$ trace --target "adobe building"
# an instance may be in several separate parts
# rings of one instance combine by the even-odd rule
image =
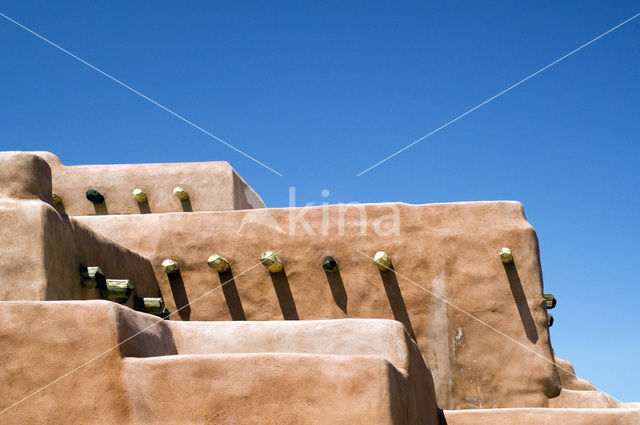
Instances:
[[[617,425],[640,424],[639,405],[621,403],[576,376],[570,362],[556,358],[550,341],[551,311],[557,300],[543,288],[537,236],[518,202],[470,202],[422,205],[395,203],[266,209],[261,199],[226,162],[155,164],[65,166],[50,152],[0,152],[0,230],[2,237],[0,293],[0,423],[155,424],[518,424]]]

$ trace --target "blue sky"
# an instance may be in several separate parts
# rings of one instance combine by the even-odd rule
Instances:
[[[640,4],[632,1],[536,2],[170,2],[2,1],[1,11],[284,174],[277,176],[0,17],[0,150],[47,150],[56,153],[65,164],[227,160],[271,206],[287,206],[289,185],[297,188],[297,202],[394,202],[421,203],[479,200],[520,200],[539,235],[545,285],[559,300],[551,335],[557,355],[572,361],[578,374],[624,401],[640,401],[639,336],[640,263],[639,184],[640,17],[359,178],[356,174],[640,11]],[[331,191],[328,199],[320,196],[323,189]]]

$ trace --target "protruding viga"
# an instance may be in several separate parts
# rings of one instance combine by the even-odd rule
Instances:
[[[380,270],[384,271],[389,269],[391,265],[391,259],[389,255],[385,252],[383,251],[380,251],[376,252],[373,258],[376,265]]]
[[[322,262],[322,266],[325,271],[330,272],[337,270],[338,266],[338,262],[331,256],[327,256],[323,258]]]
[[[86,288],[104,288],[105,284],[105,276],[100,268],[96,266],[92,266],[88,267],[80,266],[80,277],[82,286]]]
[[[91,189],[86,191],[86,196],[87,200],[88,200],[94,204],[99,204],[103,203],[105,199],[103,195],[99,192],[97,190]]]
[[[282,271],[284,265],[280,258],[272,251],[264,251],[261,256],[261,262],[270,272],[275,273]]]
[[[120,303],[124,303],[128,300],[129,296],[133,293],[134,287],[129,280],[125,279],[106,279],[105,289],[101,291],[103,298]]]
[[[553,326],[554,320],[553,315],[549,313],[547,313],[547,327],[549,327]]]
[[[163,259],[162,265],[164,272],[168,274],[173,273],[179,270],[179,263],[174,260],[168,258],[164,260]]]
[[[208,263],[210,267],[219,272],[225,272],[229,270],[230,266],[228,260],[227,260],[223,257],[217,254],[212,254],[208,259]]]
[[[513,257],[511,249],[507,247],[500,248],[499,255],[503,263],[509,263],[513,261]]]
[[[139,311],[143,311],[150,314],[161,316],[165,316],[169,314],[169,312],[162,298],[146,297],[148,298],[136,298],[134,301],[134,308]]]
[[[553,294],[549,293],[544,293],[543,296],[545,300],[547,309],[552,309],[556,306],[557,302],[557,301]]]
[[[52,192],[52,197],[53,203],[59,205],[60,203],[61,205],[63,201],[61,196],[57,193],[56,192]]]
[[[176,187],[173,189],[173,193],[178,199],[183,200],[187,200],[189,197],[188,192],[184,189],[181,187]]]
[[[132,191],[132,195],[135,200],[139,203],[143,203],[148,200],[146,194],[142,189],[138,188],[137,188]]]

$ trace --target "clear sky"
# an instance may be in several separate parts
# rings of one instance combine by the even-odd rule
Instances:
[[[557,355],[572,361],[577,373],[623,401],[640,401],[639,337],[640,213],[639,187],[640,17],[613,32],[362,176],[356,174],[639,12],[638,1],[404,2],[292,2],[32,1],[1,1],[1,11],[283,174],[278,176],[0,17],[0,150],[46,150],[56,153],[65,164],[227,160],[272,207],[288,205],[288,186],[297,187],[297,203],[398,201],[416,203],[482,200],[519,200],[539,236],[545,287],[559,299],[551,335]]]

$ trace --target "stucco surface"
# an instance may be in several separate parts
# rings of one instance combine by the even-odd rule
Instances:
[[[41,201],[17,201],[0,199],[0,236],[4,242],[3,254],[0,258],[0,267],[4,270],[0,277],[0,300],[45,300],[90,299],[101,298],[98,289],[81,287],[79,272],[80,266],[99,266],[108,278],[121,279],[128,279],[135,285],[135,295],[141,297],[156,297],[160,295],[158,285],[150,263],[143,257],[96,234],[91,230],[67,217],[59,215],[51,206]],[[133,296],[128,305],[133,305]]]
[[[279,320],[286,319],[382,318],[399,320],[415,338],[434,375],[439,406],[449,408],[507,407],[514,406],[547,407],[548,398],[560,394],[560,381],[555,367],[538,356],[553,360],[546,320],[537,238],[518,202],[482,202],[427,205],[381,204],[358,206],[326,206],[292,210],[280,209],[182,214],[77,217],[80,222],[151,260],[163,295],[172,310],[193,302],[173,317],[185,320]],[[271,274],[258,263],[261,251],[275,250],[285,263],[284,273]],[[231,261],[231,273],[220,274],[210,269],[205,260],[215,252]],[[389,253],[396,273],[378,270],[369,257],[381,249]],[[319,263],[327,254],[339,261],[339,271],[334,274],[325,273]],[[167,276],[159,265],[167,257],[179,262],[181,272]],[[505,245],[514,252],[514,263],[504,266],[496,252]],[[452,304],[519,342],[531,352],[457,309]],[[425,290],[450,301],[448,305]],[[138,229],[134,234],[125,230],[129,228]]]
[[[51,170],[47,162],[35,154],[29,152],[11,151],[6,152],[0,152],[0,196],[2,198],[39,200],[51,202]]]
[[[145,423],[471,424],[640,424],[638,404],[618,402],[576,375],[570,362],[554,357],[546,316],[543,284],[537,237],[519,203],[506,201],[419,205],[393,203],[265,210],[259,196],[225,163],[64,166],[48,152],[1,152],[0,157],[0,236],[3,242],[0,260],[0,401],[0,423],[136,424]],[[108,278],[129,279],[136,288],[126,305],[97,300],[100,291],[80,286],[79,266],[99,266]],[[134,297],[162,297],[172,313],[168,320],[131,310]],[[258,261],[265,250],[273,250],[284,264],[282,272],[271,273]],[[206,261],[214,252],[229,260],[230,270],[218,273]],[[380,250],[391,256],[390,270],[379,270],[371,258]],[[87,189],[97,189],[106,196],[104,205],[92,205],[84,196]],[[146,190],[148,202],[139,205],[130,195],[136,186]],[[180,270],[166,275],[161,262],[169,257],[177,262]],[[338,261],[337,271],[325,271],[320,264],[327,255]],[[189,191],[189,202],[179,201],[171,191],[177,185]],[[503,264],[497,251],[509,246],[514,260]],[[63,205],[52,202],[52,189],[63,197]]]
[[[52,189],[63,198],[63,206],[55,206],[60,210],[70,215],[125,214],[229,210],[264,207],[262,200],[232,168],[227,162],[172,163],[154,164],[121,164],[66,166],[53,154],[45,152],[32,153],[45,159],[51,168],[53,178]],[[88,189],[98,190],[104,197],[105,202],[96,206],[87,200],[85,194]],[[147,201],[141,204],[132,198],[132,191],[138,187],[147,194]],[[174,187],[182,187],[189,195],[189,200],[180,201],[173,193]]]
[[[383,358],[350,356],[270,354],[235,355],[220,356],[178,356],[141,359],[128,358],[124,363],[127,376],[127,385],[134,397],[133,420],[137,423],[211,423],[234,424],[241,418],[244,423],[259,424],[362,424],[436,423],[424,417],[418,422],[410,421],[406,411],[402,406],[404,400],[403,376]],[[163,386],[153,385],[157,382],[165,382]],[[207,374],[218,379],[207,379]]]
[[[29,153],[0,152],[0,177],[4,179],[0,185],[0,235],[3,242],[0,258],[0,300],[44,300],[91,299],[100,297],[98,289],[85,289],[80,285],[79,266],[99,266],[108,278],[129,279],[135,286],[135,295],[142,297],[159,297],[158,285],[150,262],[138,254],[94,232],[65,214],[61,214],[51,206],[51,174],[48,164],[37,156]],[[9,177],[15,174],[15,179]]]
[[[29,396],[45,385],[50,385],[0,416],[0,423],[85,423],[315,423],[437,424],[437,409],[430,374],[415,344],[397,322],[378,320],[349,320],[290,323],[191,322],[187,323],[170,322],[106,301],[68,301],[64,302],[0,302],[0,363],[0,396],[4,408]],[[235,344],[225,344],[230,334],[234,335]],[[313,329],[319,330],[319,339],[313,338]]]
[[[103,301],[84,302],[0,302],[0,390],[0,398],[3,410],[45,386],[51,384],[40,392],[0,415],[0,424],[70,423],[83,424],[102,424],[129,423],[129,407],[126,401],[126,389],[121,379],[122,362],[117,350],[106,351],[118,343],[113,310],[121,306]],[[58,378],[95,358],[89,365],[52,384]]]
[[[555,361],[559,368],[559,376],[561,380],[563,388],[571,390],[575,390],[590,391],[596,390],[596,387],[590,382],[583,379],[578,378],[572,365],[569,361],[555,357]]]

